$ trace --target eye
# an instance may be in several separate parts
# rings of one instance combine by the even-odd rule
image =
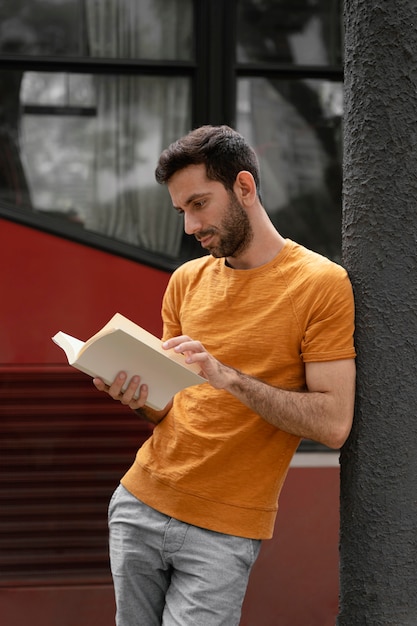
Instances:
[[[184,215],[184,211],[180,208],[174,207],[175,210],[179,216],[180,216]]]

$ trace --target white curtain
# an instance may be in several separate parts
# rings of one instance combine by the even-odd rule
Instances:
[[[155,182],[154,171],[159,154],[170,143],[186,132],[190,125],[190,87],[188,79],[177,77],[121,75],[116,76],[100,75],[96,77],[97,121],[95,132],[95,196],[86,227],[111,237],[174,257],[178,255],[182,236],[182,222],[173,210],[167,191]],[[124,59],[188,59],[192,25],[192,8],[190,0],[85,0],[88,38],[91,56]]]

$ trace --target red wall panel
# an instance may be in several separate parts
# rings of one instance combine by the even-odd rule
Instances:
[[[339,472],[337,468],[291,468],[283,490],[274,539],[264,542],[261,552],[252,572],[242,614],[241,626],[334,626],[338,608],[338,514]],[[30,622],[32,626],[91,626],[96,623],[102,626],[114,626],[114,610],[113,591],[111,586],[79,586],[0,589],[0,623],[9,626],[23,626]]]
[[[107,322],[115,312],[120,312],[156,335],[161,335],[160,307],[162,296],[169,278],[167,273],[60,238],[0,219],[0,263],[1,271],[0,286],[1,290],[0,321],[0,363],[39,364],[65,363],[64,353],[50,339],[57,331],[62,330],[83,340],[87,339]]]

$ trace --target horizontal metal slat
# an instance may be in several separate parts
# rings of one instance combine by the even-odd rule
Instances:
[[[108,502],[121,477],[133,461],[137,450],[151,433],[151,427],[137,418],[126,408],[97,392],[88,377],[74,372],[72,368],[34,367],[8,369],[0,366],[0,584],[8,586],[12,581],[60,584],[69,580],[109,580],[107,514]]]

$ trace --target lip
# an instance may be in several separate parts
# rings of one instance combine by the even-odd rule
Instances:
[[[209,235],[205,237],[204,236],[201,240],[200,238],[199,241],[202,247],[205,248],[209,245],[211,240],[213,239],[213,235]]]

